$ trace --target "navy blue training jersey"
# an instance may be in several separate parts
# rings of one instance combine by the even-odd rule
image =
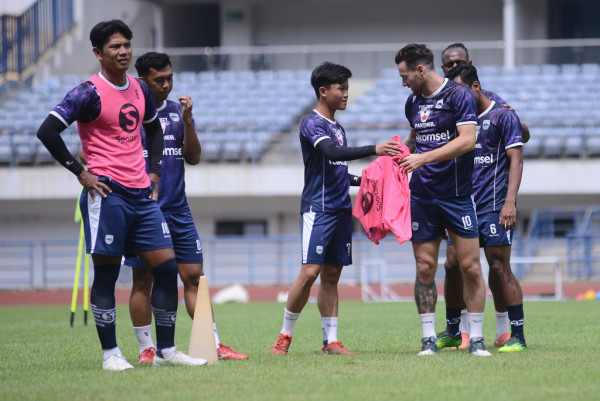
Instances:
[[[493,101],[489,108],[478,116],[477,137],[474,160],[473,182],[474,198],[478,214],[494,211],[500,211],[504,204],[507,192],[510,163],[505,150],[514,147],[523,146],[522,139],[521,125],[516,113]]]
[[[415,131],[415,153],[419,154],[436,149],[446,144],[458,136],[457,126],[476,123],[476,100],[471,90],[445,78],[442,86],[431,95],[409,95],[405,107],[405,113],[410,125]],[[472,195],[472,188],[473,152],[468,152],[456,158],[442,162],[430,163],[413,172],[410,181],[410,189],[412,194],[426,199],[443,198]]]
[[[316,145],[325,138],[330,138],[336,147],[346,147],[347,143],[344,128],[336,121],[332,121],[314,111],[302,120],[299,133],[304,165],[304,186],[301,201],[301,213],[312,211],[334,212],[342,210],[351,210],[352,206],[349,191],[348,165],[347,161],[331,161],[322,153],[316,149]]]
[[[500,104],[501,105],[507,104],[500,96],[493,92],[483,89],[481,89],[481,92],[490,100]]]
[[[158,110],[158,117],[163,129],[164,145],[163,152],[161,177],[159,183],[158,202],[162,212],[166,214],[189,209],[185,191],[185,178],[184,159],[182,154],[182,150],[184,141],[184,124],[182,116],[182,105],[174,101],[166,100]],[[147,157],[145,132],[142,127],[142,142],[144,149],[144,156],[146,160],[147,172],[149,167],[149,162]]]

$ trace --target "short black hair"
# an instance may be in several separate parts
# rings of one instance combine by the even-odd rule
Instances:
[[[457,42],[452,44],[451,44],[445,48],[442,52],[442,58],[444,54],[444,53],[450,49],[457,48],[461,48],[465,51],[467,59],[468,60],[470,60],[468,51],[464,44],[459,42]]]
[[[352,72],[347,68],[343,66],[329,62],[324,62],[314,69],[311,75],[311,84],[315,91],[318,100],[319,98],[319,87],[328,87],[332,84],[342,84],[349,80],[352,76]]]
[[[169,56],[166,53],[150,52],[145,53],[136,60],[135,67],[139,76],[144,77],[148,75],[151,69],[158,71],[163,69],[171,65]]]
[[[107,43],[109,37],[116,33],[121,33],[127,40],[131,40],[133,36],[132,32],[130,29],[123,21],[114,19],[116,20],[103,21],[95,25],[92,29],[90,33],[90,40],[93,47],[102,50],[103,46]]]
[[[426,45],[413,43],[405,46],[397,52],[395,59],[396,65],[397,65],[404,61],[409,69],[414,70],[419,64],[428,66],[430,68],[434,68],[434,57],[432,52]]]
[[[458,76],[460,77],[461,81],[470,87],[472,87],[474,82],[477,81],[481,83],[479,79],[476,67],[471,65],[463,64],[454,67],[446,74],[446,78],[452,80]]]

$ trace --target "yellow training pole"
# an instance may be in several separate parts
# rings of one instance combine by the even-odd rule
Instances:
[[[80,233],[78,248],[78,252],[76,266],[75,276],[72,295],[70,324],[72,328],[73,322],[76,309],[79,283],[81,266],[81,262],[83,247],[84,240],[83,235],[83,224],[82,222]]]
[[[86,253],[85,254],[84,281],[83,300],[84,320],[84,324],[87,325],[87,320],[89,308],[89,265],[90,255]],[[83,226],[83,220],[81,226],[81,235],[85,243],[84,229]]]

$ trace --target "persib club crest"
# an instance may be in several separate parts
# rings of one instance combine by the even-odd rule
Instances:
[[[432,107],[432,105],[422,105],[420,106],[419,107],[419,111],[420,121],[422,122],[426,122],[430,114]]]
[[[333,129],[335,135],[340,145],[343,145],[344,141],[344,136],[341,130],[339,129]]]
[[[487,130],[489,128],[490,124],[490,120],[484,120],[482,125],[484,130]]]

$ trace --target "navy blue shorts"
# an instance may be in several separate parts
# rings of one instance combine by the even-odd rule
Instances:
[[[80,200],[80,205],[84,226],[87,253],[114,256],[130,255],[135,251],[142,251],[172,248],[171,233],[156,201],[148,198],[146,193],[141,192],[138,198],[115,190],[104,199],[96,192],[94,201],[84,187]]]
[[[475,238],[479,236],[475,206],[471,196],[439,199],[423,199],[411,194],[411,204],[412,236],[411,242],[429,242],[445,236],[445,228],[464,238]]]
[[[185,210],[172,214],[163,214],[172,237],[173,246],[177,263],[203,263],[202,245],[194,223],[190,210]],[[137,257],[127,257],[123,264],[130,267],[137,268],[145,268],[144,263]]]
[[[500,212],[491,212],[478,215],[479,237],[479,241],[480,247],[493,246],[512,245],[512,230],[506,231],[504,229],[499,223],[499,218]],[[451,240],[448,236],[447,241],[448,245],[453,245]]]
[[[505,231],[504,227],[499,222],[500,211],[496,211],[478,215],[480,239],[480,247],[492,246],[512,245],[512,230]]]
[[[306,212],[302,214],[302,263],[316,264],[321,265],[325,263],[329,263],[338,266],[346,266],[352,264],[352,222],[350,212],[346,211],[336,213],[314,212]]]

